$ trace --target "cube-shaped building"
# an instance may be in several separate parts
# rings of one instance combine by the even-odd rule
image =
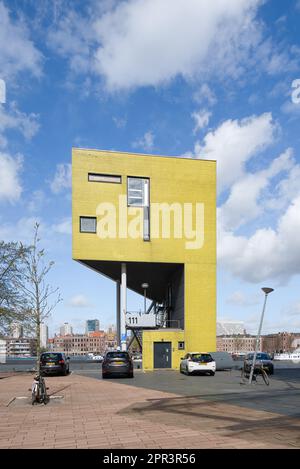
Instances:
[[[216,350],[216,161],[84,149],[73,149],[72,161],[73,245],[73,258],[116,282],[117,294],[117,322],[120,346],[125,349],[128,329],[138,327],[142,329],[143,369],[148,370],[156,368],[179,368],[181,357],[188,352],[207,352]],[[152,301],[151,306],[140,317],[127,313],[126,288],[143,295]]]

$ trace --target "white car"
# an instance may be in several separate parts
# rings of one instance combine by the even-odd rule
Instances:
[[[91,358],[94,360],[99,361],[103,361],[103,356],[99,355],[95,355]]]
[[[201,373],[206,373],[212,376],[216,375],[215,374],[216,368],[216,363],[210,354],[205,352],[190,352],[185,355],[181,360],[180,368],[180,372],[188,375],[192,374]]]

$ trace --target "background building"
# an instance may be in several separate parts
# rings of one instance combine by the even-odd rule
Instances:
[[[104,331],[95,331],[97,332],[92,332],[88,335],[84,334],[78,334],[59,336],[54,337],[50,342],[50,346],[53,351],[60,351],[72,356],[77,355],[86,355],[90,353],[103,355],[106,350],[106,335]]]
[[[91,332],[95,332],[100,330],[100,324],[98,319],[88,319],[90,320],[86,320],[85,331],[86,335],[87,334]]]
[[[42,323],[41,322],[40,329],[40,345],[41,347],[46,349],[48,345],[48,327],[46,324]]]
[[[73,333],[73,329],[71,325],[69,323],[65,322],[63,326],[60,327],[60,336],[72,335]]]
[[[283,332],[277,332],[279,333],[264,335],[263,338],[263,350],[270,353],[275,353],[292,352],[297,349],[300,345],[300,334],[295,333]]]
[[[27,338],[23,337],[17,338],[12,338],[12,337],[6,339],[7,356],[10,357],[16,357],[35,356],[36,354],[36,339],[32,338]]]
[[[244,335],[237,335],[235,336],[229,336],[217,337],[217,351],[227,352],[231,354],[246,353],[255,351],[256,340],[256,336]],[[261,337],[259,348],[260,352],[262,349],[262,339]]]
[[[16,339],[22,337],[23,335],[23,326],[19,323],[12,323],[10,328],[11,330],[11,336]]]
[[[240,334],[244,336],[245,332],[244,322],[240,321],[235,321],[219,320],[221,321],[217,321],[217,336],[219,336],[228,335],[228,336]]]

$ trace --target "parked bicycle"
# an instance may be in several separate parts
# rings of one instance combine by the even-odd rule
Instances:
[[[268,374],[265,370],[262,365],[256,365],[254,369],[254,370],[252,378],[252,382],[257,383],[261,382],[261,381],[265,382],[263,383],[268,386],[270,383]],[[242,368],[241,376],[242,380],[241,384],[247,384],[249,381],[250,376],[250,372],[245,370],[246,369]]]
[[[47,394],[47,390],[48,388],[46,386],[45,381],[41,375],[41,374],[37,375],[36,375],[32,384],[32,390],[31,388],[32,395],[31,399],[32,405],[36,404],[37,403],[42,403],[46,405],[48,403],[50,398]]]

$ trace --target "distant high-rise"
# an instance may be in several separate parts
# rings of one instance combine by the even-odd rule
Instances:
[[[228,335],[242,335],[245,333],[244,324],[242,321],[238,321],[220,320],[221,321],[217,321],[217,336]]]
[[[17,323],[12,323],[11,326],[11,336],[14,338],[18,338],[23,337],[23,326],[21,324]]]
[[[48,327],[46,324],[42,323],[40,325],[40,346],[43,348],[47,348],[48,342]]]
[[[71,325],[69,323],[65,322],[63,326],[60,327],[60,334],[61,336],[72,335],[73,333],[73,329]]]
[[[87,334],[91,332],[96,332],[100,330],[100,324],[98,319],[88,319],[90,320],[86,320],[85,333]]]

